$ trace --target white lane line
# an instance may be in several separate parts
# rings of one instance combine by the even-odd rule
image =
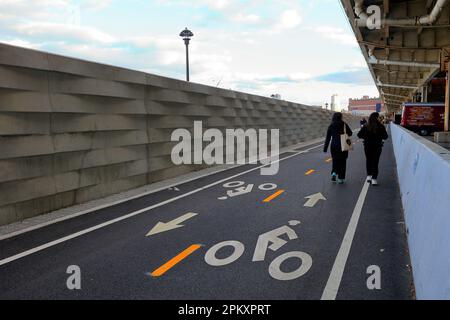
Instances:
[[[227,181],[259,169],[269,165],[262,165],[260,166],[220,180],[205,186],[186,193],[151,206],[114,219],[80,231],[64,237],[47,243],[26,251],[4,259],[0,261],[0,266],[22,258],[40,251],[47,249],[56,245],[78,237],[102,228],[135,216],[175,201],[223,183]],[[277,163],[310,151],[324,145],[322,144],[294,154],[272,162],[273,163]]]
[[[203,174],[199,176],[191,178],[152,190],[148,191],[132,196],[100,205],[68,215],[35,225],[13,232],[0,236],[0,241],[10,238],[51,225],[60,222],[75,218],[92,212],[111,207],[116,205],[159,192],[167,189],[173,187],[183,184],[187,183],[215,174],[221,173],[228,170],[233,169],[238,167],[233,167],[229,168],[225,168],[209,173]]]
[[[351,218],[333,266],[325,288],[322,295],[321,300],[335,300],[339,289],[343,274],[350,251],[359,220],[369,187],[369,183],[364,180],[364,184],[354,209]]]
[[[233,166],[220,169],[197,176],[179,181],[151,190],[135,195],[128,197],[103,204],[93,207],[71,214],[66,215],[61,217],[44,222],[19,230],[0,235],[0,241],[7,239],[32,231],[57,223],[71,219],[96,211],[110,207],[129,201],[165,190],[190,182],[206,177],[226,171],[240,167],[241,165],[233,165]],[[297,147],[300,148],[315,144],[321,141],[309,143],[303,146]],[[290,150],[281,151],[280,155],[287,152],[295,152]],[[267,157],[266,159],[271,157]]]

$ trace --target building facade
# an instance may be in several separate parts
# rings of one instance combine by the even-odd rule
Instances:
[[[368,96],[364,96],[360,99],[349,99],[348,109],[351,114],[355,116],[363,116],[367,117],[374,112],[385,113],[385,109],[383,103],[380,98],[371,98]]]

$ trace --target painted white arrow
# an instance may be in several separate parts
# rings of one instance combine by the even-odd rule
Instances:
[[[321,200],[328,200],[321,194],[323,193],[317,193],[306,197],[304,198],[309,200],[303,205],[306,207],[313,207]]]
[[[179,228],[185,226],[180,224],[187,220],[192,218],[197,215],[199,214],[195,213],[186,213],[186,214],[167,223],[159,222],[154,226],[146,236],[146,237],[171,230]]]

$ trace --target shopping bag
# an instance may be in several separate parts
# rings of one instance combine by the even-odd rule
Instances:
[[[350,138],[347,133],[346,126],[345,122],[344,124],[344,133],[340,135],[341,148],[342,152],[352,150],[353,148],[352,142]]]

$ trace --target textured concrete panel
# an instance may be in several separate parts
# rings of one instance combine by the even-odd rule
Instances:
[[[14,113],[4,112],[0,114],[0,136],[17,135],[46,135],[50,134],[50,119],[49,114]]]
[[[332,112],[299,104],[173,79],[121,68],[0,44],[0,225],[17,221],[54,210],[106,196],[204,168],[207,165],[173,165],[170,154],[176,142],[170,142],[173,129],[184,128],[193,134],[194,121],[203,121],[203,129],[217,128],[224,134],[226,129],[280,129],[280,146],[287,146],[323,136],[331,118]],[[346,114],[346,120],[354,125],[356,119]]]
[[[146,113],[145,105],[143,100],[135,99],[137,100],[112,97],[93,96],[85,95],[52,94],[50,96],[53,112],[68,113],[75,113],[102,114],[140,114],[145,115]]]
[[[48,73],[43,71],[32,69],[28,69],[16,67],[6,66],[0,65],[0,88],[6,88],[24,90],[30,90],[44,92],[48,92],[48,83],[49,85]]]
[[[54,151],[52,137],[48,135],[30,135],[28,136],[0,136],[0,159],[6,159],[20,157],[27,157],[39,155],[52,154]]]
[[[23,68],[28,68],[42,70],[49,70],[48,58],[48,54],[46,53],[33,50],[25,50],[19,47],[5,45],[1,44],[0,47],[0,65],[19,66]]]
[[[122,179],[107,183],[98,184],[96,185],[78,189],[76,193],[76,197],[73,204],[78,204],[110,195],[142,186],[147,183],[147,175],[139,175],[137,176],[129,177],[125,179]]]
[[[133,99],[144,99],[144,87],[136,84],[131,84],[114,81],[99,79],[83,77],[60,73],[52,73],[50,75],[50,87],[52,92],[76,94],[87,95],[119,97]]]
[[[46,113],[51,112],[52,110],[48,94],[47,92],[40,92],[26,91],[14,89],[10,89],[0,88],[0,112],[28,112],[35,113],[39,112]]]
[[[141,84],[146,84],[146,75],[145,73],[112,66],[86,61],[78,60],[66,57],[54,55],[49,55],[49,69],[55,71],[62,73],[85,76],[87,77],[108,80]]]
[[[54,114],[52,117],[53,124],[52,131],[55,133],[64,133],[87,132],[107,131],[130,130],[146,130],[146,118],[138,116],[113,115],[107,114],[85,114],[87,115],[79,114]]]

